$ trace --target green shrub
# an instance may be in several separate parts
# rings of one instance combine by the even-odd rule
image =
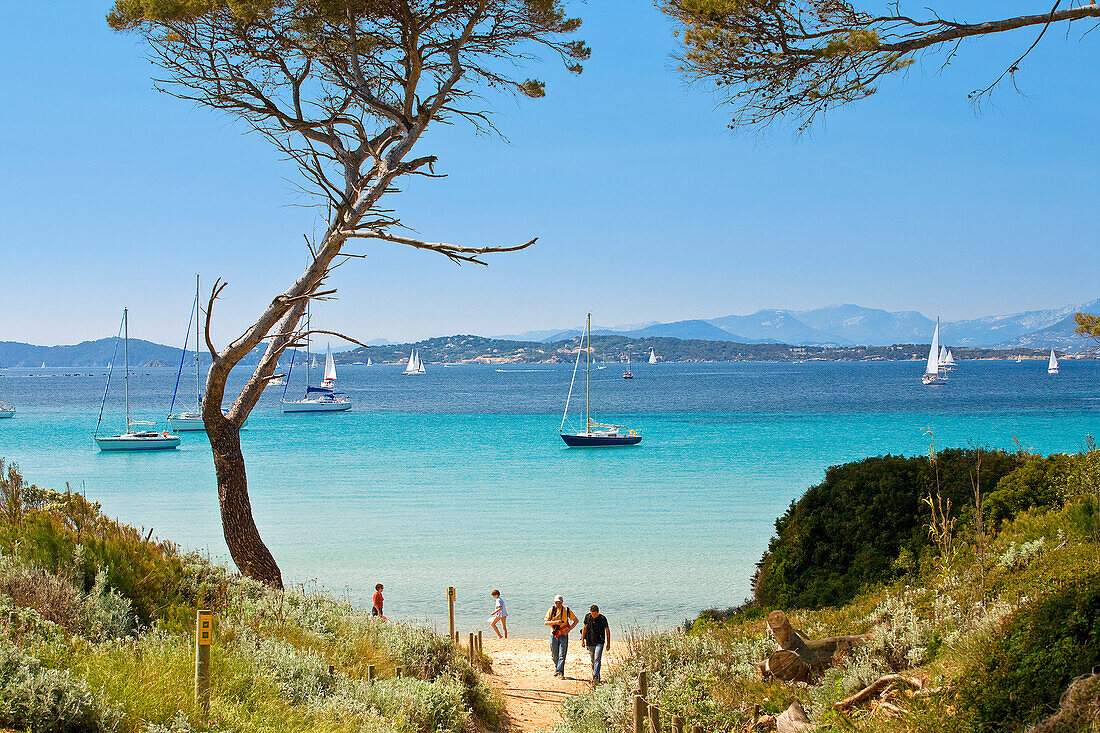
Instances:
[[[1005,620],[1002,630],[976,667],[966,675],[959,692],[960,707],[968,710],[980,730],[996,733],[1021,730],[1054,711],[1063,692],[1073,679],[1100,666],[1100,575],[1094,575],[1045,595],[1036,602],[1019,610]]]
[[[114,730],[118,722],[118,713],[101,703],[82,680],[73,678],[68,672],[44,667],[38,660],[24,653],[6,640],[0,640],[0,725],[36,733],[98,733]]]
[[[1032,507],[1051,508],[1059,506],[1063,498],[1063,488],[1077,458],[1062,454],[1046,456],[1028,455],[1021,465],[998,481],[993,489],[985,494],[982,503],[985,518],[991,528],[996,529],[1003,522]]]

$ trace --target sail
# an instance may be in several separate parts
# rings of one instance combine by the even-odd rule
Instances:
[[[324,373],[324,382],[331,382],[336,380],[337,376],[336,368],[332,354],[330,349],[326,352],[326,357]]]
[[[941,345],[939,351],[938,360],[940,364],[945,364],[947,357],[947,350],[945,346]]]
[[[930,375],[934,375],[938,374],[939,370],[938,354],[939,350],[939,323],[937,322],[930,348],[925,373]]]
[[[417,372],[417,356],[415,350],[410,353],[409,360],[405,370],[405,374],[411,374]]]
[[[366,366],[372,366],[372,361],[370,357],[368,355],[368,359],[366,363]]]
[[[954,365],[955,363],[952,352],[948,349],[944,363],[948,365]]]
[[[655,355],[654,351],[651,347],[651,352],[649,358],[649,363],[651,364],[655,364],[657,363],[657,359]]]
[[[417,373],[422,374],[426,373],[426,370],[423,361],[420,359],[418,351],[417,353]]]
[[[1048,371],[1057,371],[1059,368],[1059,364],[1057,358],[1053,349],[1051,349],[1048,365]]]

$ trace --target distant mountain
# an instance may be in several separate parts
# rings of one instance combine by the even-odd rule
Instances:
[[[1021,313],[988,317],[951,323],[952,342],[964,345],[987,346],[1002,344],[1030,343],[1039,338],[1057,338],[1067,345],[1075,343],[1078,348],[1084,343],[1082,339],[1073,335],[1073,314],[1080,311],[1095,313],[1100,305],[1099,299],[1084,304],[1045,310],[1026,311]]]
[[[47,368],[100,368],[108,366],[112,361],[120,367],[124,358],[122,345],[113,337],[84,342],[74,345],[44,346],[8,341],[0,342],[0,368],[39,367],[45,364]],[[179,366],[183,353],[181,349],[139,339],[131,338],[129,342],[129,360],[132,367]],[[260,346],[241,363],[252,364],[258,362],[264,346]],[[210,358],[204,351],[200,356],[200,362],[209,366]],[[193,364],[193,352],[189,352],[188,364]]]
[[[601,335],[618,335],[630,338],[669,337],[684,340],[699,340],[722,341],[745,343],[759,343],[761,339],[755,339],[736,334],[704,320],[687,320],[663,324],[659,323],[635,330],[622,332],[613,332],[601,331]]]
[[[803,345],[849,345],[855,342],[838,335],[811,325],[794,315],[791,311],[767,309],[745,316],[732,315],[719,318],[707,319],[706,322],[733,334],[737,334],[751,340],[752,343],[767,342]]]
[[[811,328],[831,335],[848,343],[870,345],[885,345],[899,343],[920,343],[930,340],[934,322],[916,311],[891,312],[849,304],[822,307],[814,310],[794,312],[794,317]]]

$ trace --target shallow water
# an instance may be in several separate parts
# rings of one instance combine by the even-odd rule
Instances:
[[[1012,449],[1016,444],[1042,452],[1073,451],[1100,428],[1100,364],[1068,359],[1058,377],[1047,376],[1044,362],[965,362],[944,387],[923,388],[918,363],[694,364],[633,365],[635,380],[622,380],[619,366],[593,372],[594,407],[600,419],[628,424],[645,435],[641,446],[615,449],[566,449],[556,434],[573,365],[430,367],[426,376],[404,377],[396,366],[340,366],[340,383],[356,404],[350,413],[287,416],[278,412],[279,389],[270,389],[242,434],[256,519],[288,582],[317,584],[366,606],[376,581],[385,584],[387,616],[446,622],[446,586],[457,586],[459,630],[484,628],[493,588],[501,589],[510,613],[510,630],[523,635],[542,634],[541,617],[557,592],[577,611],[597,602],[617,627],[626,624],[676,625],[702,608],[740,603],[778,515],[831,465],[880,453],[927,453],[931,429],[938,447],[978,445]],[[106,513],[223,560],[225,556],[208,445],[200,433],[186,433],[180,450],[142,454],[99,454],[91,440],[105,380],[104,370],[8,370],[0,371],[0,398],[18,405],[17,418],[0,421],[0,455],[18,462],[29,480],[56,489],[68,482],[102,503]],[[134,417],[164,422],[176,370],[139,368],[131,380]],[[121,384],[113,382],[103,429],[117,431],[121,422]],[[297,369],[288,394],[301,390]]]

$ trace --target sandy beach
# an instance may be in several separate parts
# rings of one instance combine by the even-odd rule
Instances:
[[[484,638],[484,650],[492,659],[492,670],[487,679],[505,696],[511,731],[523,732],[551,728],[559,722],[561,702],[568,696],[579,694],[591,688],[591,669],[587,650],[581,647],[579,635],[574,633],[571,637],[564,679],[554,677],[549,648],[549,638],[531,639],[508,639]],[[611,650],[605,653],[603,659],[603,677],[618,661],[622,648],[613,638]]]

